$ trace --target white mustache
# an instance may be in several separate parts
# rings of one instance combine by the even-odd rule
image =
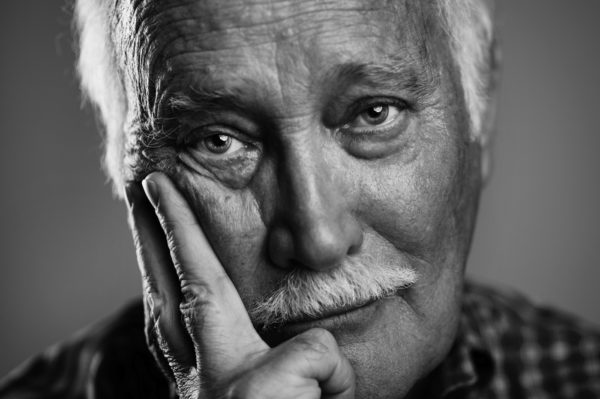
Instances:
[[[357,307],[374,300],[389,296],[416,283],[418,276],[414,270],[402,265],[382,265],[369,259],[357,260],[353,258],[348,258],[343,265],[328,272],[317,272],[302,268],[292,271],[273,292],[253,305],[248,311],[254,324],[268,328],[272,326],[302,319],[315,319],[326,313],[340,309]]]

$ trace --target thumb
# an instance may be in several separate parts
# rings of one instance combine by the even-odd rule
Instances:
[[[355,373],[348,360],[341,352],[333,335],[325,329],[315,328],[298,335],[273,349],[269,357],[274,356],[265,365],[263,372],[273,374],[296,376],[309,382],[314,380],[318,381],[322,398],[348,399],[354,398],[355,388]]]

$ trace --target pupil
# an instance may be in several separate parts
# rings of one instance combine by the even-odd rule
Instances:
[[[378,105],[369,108],[366,112],[367,120],[370,124],[378,124],[384,122],[388,115],[388,105]]]
[[[214,136],[213,137],[213,144],[216,146],[222,146],[227,144],[228,138],[227,136],[223,135],[216,135]]]
[[[231,138],[227,135],[221,134],[217,134],[219,135],[214,135],[207,138],[205,143],[208,150],[214,153],[223,153],[227,151],[231,145]]]

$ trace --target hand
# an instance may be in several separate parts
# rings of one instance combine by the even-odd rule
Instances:
[[[184,199],[169,179],[162,173],[153,173],[144,180],[144,189],[150,202],[146,200],[139,184],[131,183],[127,188],[131,228],[135,243],[140,270],[143,278],[146,315],[146,332],[150,347],[158,361],[176,384],[181,399],[202,398],[354,398],[355,374],[346,358],[342,355],[334,338],[328,331],[321,329],[309,330],[271,349],[260,337],[254,328],[238,293],[213,251],[199,224]]]

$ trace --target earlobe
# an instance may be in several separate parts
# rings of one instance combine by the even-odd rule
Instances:
[[[481,129],[479,136],[479,140],[481,148],[481,175],[483,184],[486,185],[491,175],[493,162],[492,151],[492,142],[496,132],[496,118],[497,102],[500,80],[500,74],[501,52],[496,37],[491,42],[489,57],[489,69],[488,80],[486,90],[486,105],[483,114]]]
[[[496,131],[496,94],[494,89],[494,92],[490,92],[487,102],[486,108],[484,113],[484,117],[479,137],[479,143],[481,151],[481,161],[480,165],[482,182],[484,186],[487,184],[491,176],[493,163],[492,144]]]
[[[481,170],[481,175],[482,183],[484,187],[488,184],[492,171],[493,164],[493,160],[491,150],[489,145],[481,148],[481,162],[480,166]]]

